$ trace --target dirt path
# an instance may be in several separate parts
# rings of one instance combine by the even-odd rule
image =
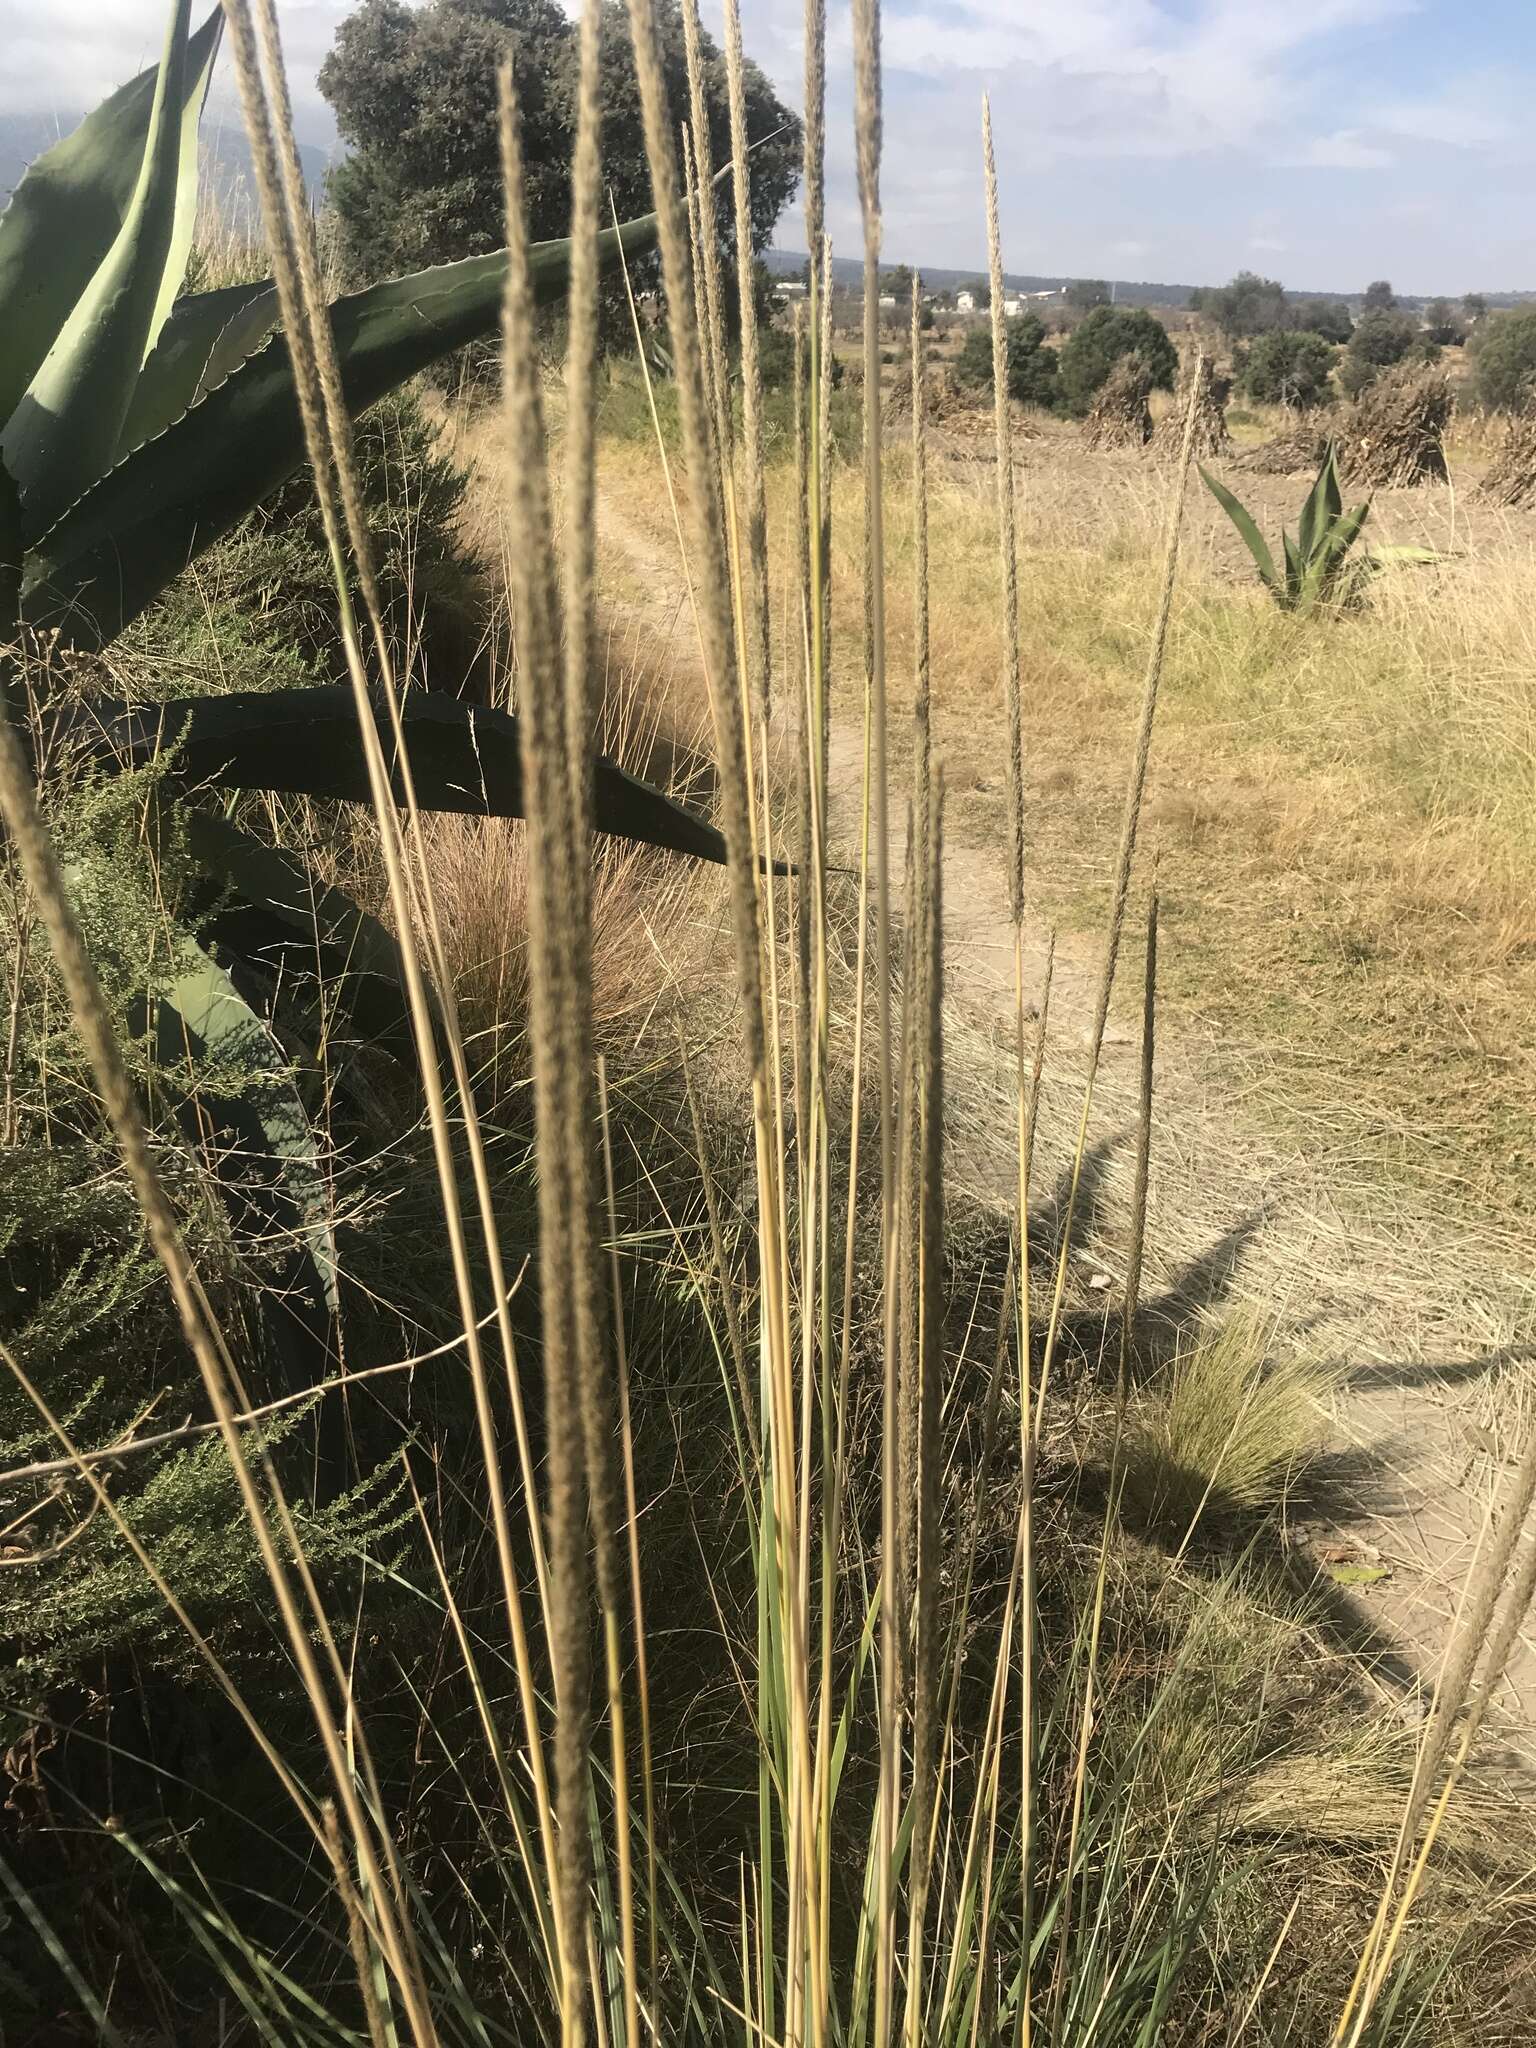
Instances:
[[[1461,1242],[1454,1226],[1422,1201],[1349,1186],[1332,1165],[1254,1118],[1247,1104],[1258,1047],[1168,1037],[1160,1043],[1146,1287],[1148,1320],[1176,1340],[1234,1312],[1251,1312],[1281,1345],[1299,1346],[1339,1370],[1329,1444],[1296,1511],[1294,1539],[1320,1568],[1319,1593],[1339,1632],[1361,1649],[1375,1685],[1412,1721],[1423,1711],[1497,1492],[1511,1465],[1519,1405],[1514,1345],[1520,1290],[1515,1272],[1486,1272],[1486,1241]],[[957,772],[950,786],[945,861],[947,1001],[960,1048],[950,1092],[953,1168],[979,1192],[1005,1199],[1010,1185],[1012,945],[992,807],[976,797],[977,775]],[[652,662],[700,688],[688,597],[664,495],[638,504],[632,489],[604,492],[600,518],[606,615],[614,638],[647,639]],[[1076,1251],[1089,1286],[1117,1282],[1125,1235],[1136,1080],[1135,1032],[1112,1018],[1091,1126]],[[1077,1125],[1100,952],[1098,934],[1064,926],[1057,930],[1037,1185],[1059,1185]],[[832,752],[833,840],[856,845],[863,755],[861,722],[835,714]],[[1499,1703],[1510,1748],[1536,1769],[1536,1646],[1527,1635],[1514,1657]],[[937,753],[966,757],[968,735],[947,730],[942,704],[936,712]],[[1048,933],[1032,927],[1027,961],[1035,993],[1043,977]],[[1139,949],[1127,945],[1121,999],[1140,979]]]

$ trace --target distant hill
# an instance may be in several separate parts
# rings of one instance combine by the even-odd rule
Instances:
[[[1185,308],[1194,285],[1117,279],[1105,280],[1118,304],[1174,310]],[[925,285],[935,291],[952,291],[975,282],[982,273],[978,268],[956,269],[919,265]],[[1005,287],[1023,293],[1058,289],[1076,279],[1065,275],[1040,275],[1004,272]],[[804,254],[770,249],[762,259],[775,275],[799,274],[808,260]],[[836,286],[857,287],[862,281],[862,262],[855,258],[833,256],[833,278]],[[1491,308],[1509,308],[1536,299],[1536,291],[1489,291],[1482,294]],[[1339,299],[1358,309],[1363,295],[1288,287],[1291,298]],[[1422,308],[1434,294],[1402,295],[1401,302],[1406,308]],[[1461,290],[1444,294],[1455,302],[1462,296]]]
[[[254,192],[249,144],[237,113],[211,106],[204,118],[203,132],[205,172],[224,201],[237,208],[252,203],[247,196]],[[81,115],[0,114],[0,207],[4,207],[29,164],[77,124]],[[326,151],[301,144],[298,153],[312,198],[320,199],[330,158]]]

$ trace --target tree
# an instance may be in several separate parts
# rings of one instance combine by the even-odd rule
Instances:
[[[1163,325],[1147,310],[1101,306],[1091,311],[1059,352],[1059,386],[1066,408],[1079,417],[1086,415],[1099,388],[1120,358],[1137,353],[1147,361],[1154,388],[1172,389],[1178,370],[1177,350]]]
[[[530,230],[535,239],[559,237],[568,227],[577,81],[576,29],[559,0],[431,0],[419,7],[398,0],[364,0],[341,23],[318,80],[351,153],[332,172],[328,192],[337,215],[344,265],[357,278],[444,262],[498,248],[504,239],[496,98],[496,67],[510,58],[522,106]],[[648,212],[652,204],[637,83],[623,0],[607,0],[602,78],[604,187],[623,217]],[[753,249],[763,248],[799,177],[801,124],[777,98],[761,70],[746,65],[748,138],[765,138],[752,154]],[[677,0],[658,0],[664,71],[675,120],[688,106],[682,23]],[[729,156],[729,128],[724,59],[707,35],[701,43],[714,162]],[[722,237],[734,252],[730,204],[721,209]]]
[[[1019,403],[1048,408],[1056,402],[1058,386],[1058,360],[1056,352],[1046,345],[1046,331],[1042,320],[1030,313],[1008,323],[1005,342],[1008,395]],[[991,333],[987,328],[972,328],[955,363],[954,374],[958,382],[979,390],[991,391],[993,384],[993,357]]]
[[[1363,304],[1365,312],[1391,312],[1397,308],[1397,299],[1389,280],[1377,280],[1369,284],[1364,294]]]
[[[1233,340],[1247,338],[1286,325],[1286,291],[1279,281],[1265,278],[1251,271],[1239,272],[1225,287],[1200,289],[1196,309],[1208,316],[1227,338]],[[1192,294],[1190,304],[1196,306],[1196,295]]]
[[[1288,309],[1291,324],[1295,332],[1319,335],[1329,342],[1344,344],[1350,340],[1354,324],[1347,306],[1343,301],[1312,298],[1292,302]]]
[[[1469,292],[1462,297],[1461,308],[1463,318],[1469,327],[1474,325],[1486,315],[1488,310],[1487,301],[1483,294],[1476,292]]]
[[[882,295],[893,295],[897,300],[899,305],[910,309],[913,280],[912,267],[902,264],[881,272],[879,278],[879,290]]]
[[[1383,370],[1416,355],[1431,361],[1439,349],[1424,337],[1412,317],[1396,311],[1375,310],[1365,313],[1355,327],[1346,357],[1339,374],[1339,383],[1349,397],[1356,398]]]
[[[1431,301],[1425,309],[1425,325],[1429,340],[1440,346],[1458,345],[1466,339],[1466,330],[1450,301],[1441,297]]]
[[[1528,403],[1536,380],[1536,308],[1524,308],[1496,313],[1476,328],[1472,343],[1477,397],[1489,409],[1516,410]]]
[[[1079,279],[1068,282],[1064,295],[1066,307],[1074,314],[1085,314],[1102,305],[1108,304],[1110,298],[1109,287],[1105,281],[1094,279]]]
[[[974,279],[965,289],[969,291],[978,310],[990,309],[991,297],[990,280],[985,277]]]
[[[1336,352],[1334,346],[1318,333],[1276,330],[1259,337],[1251,346],[1243,372],[1242,389],[1252,399],[1304,409],[1325,402],[1329,396],[1329,378]]]

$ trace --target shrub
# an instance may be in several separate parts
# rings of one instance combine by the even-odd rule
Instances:
[[[1422,334],[1412,317],[1389,309],[1368,310],[1356,325],[1338,381],[1348,397],[1355,398],[1384,370],[1412,357],[1431,362],[1439,352],[1436,345]]]
[[[1148,368],[1153,388],[1172,390],[1178,371],[1178,353],[1165,327],[1148,310],[1100,306],[1088,315],[1059,352],[1059,386],[1066,408],[1076,416],[1085,417],[1097,392],[1119,360],[1130,355],[1141,355]]]
[[[1466,338],[1466,326],[1449,300],[1442,297],[1431,301],[1425,310],[1425,321],[1428,338],[1438,346],[1459,346]]]
[[[1242,381],[1243,392],[1252,399],[1304,409],[1324,402],[1329,396],[1329,380],[1335,356],[1334,346],[1318,333],[1275,331],[1258,337],[1247,358]]]
[[[1005,333],[1008,395],[1018,403],[1043,407],[1055,405],[1058,389],[1058,357],[1046,344],[1044,324],[1035,315],[1027,315],[1009,322]],[[991,391],[993,380],[992,336],[989,327],[979,325],[970,331],[954,367],[955,380],[974,389]]]
[[[1536,374],[1536,308],[1501,312],[1477,327],[1472,344],[1475,388],[1478,399],[1489,409],[1517,410],[1527,399],[1531,378]]]

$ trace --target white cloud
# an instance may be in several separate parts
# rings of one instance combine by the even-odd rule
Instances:
[[[168,12],[167,0],[0,0],[0,47],[6,54],[0,70],[0,112],[55,114],[64,120],[79,116],[136,73],[157,61],[163,44]],[[314,86],[316,71],[333,38],[336,25],[355,0],[278,0],[278,15],[302,140],[328,141],[333,131],[329,115]],[[216,93],[233,101],[234,90],[227,53],[222,59]],[[205,19],[212,0],[194,0],[193,21]]]
[[[1359,129],[1346,129],[1314,138],[1298,152],[1273,158],[1277,167],[1356,170],[1373,170],[1391,167],[1397,160],[1391,151],[1367,140]]]

